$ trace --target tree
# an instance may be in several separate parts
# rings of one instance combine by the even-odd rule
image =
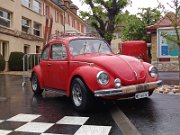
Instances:
[[[130,15],[126,13],[125,16],[127,17],[123,20],[125,20],[125,26],[126,26],[124,30],[123,31],[123,40],[145,40],[147,41],[146,27],[153,24],[158,20],[159,20],[160,16],[160,11],[158,9],[146,8],[140,8],[141,12],[137,13],[137,15]]]
[[[159,8],[155,8],[153,9],[149,7],[147,8],[140,8],[141,12],[138,13],[138,14],[140,17],[145,26],[146,27],[155,23],[160,19],[161,14],[159,10],[157,9]]]
[[[125,21],[126,23],[125,27],[122,33],[122,39],[125,40],[146,40],[146,35],[145,26],[143,22],[135,15],[129,15],[128,19]]]
[[[96,29],[96,30],[102,38],[103,38],[110,44],[113,37],[113,34],[116,28],[116,25],[120,23],[119,22],[121,18],[122,9],[129,4],[129,0],[82,0],[84,3],[89,5],[91,10],[90,12],[80,12],[82,17],[87,19],[89,20],[89,24]]]
[[[171,0],[171,3],[167,3],[172,10],[174,10],[174,12],[170,12],[166,10],[165,6],[159,2],[159,8],[160,6],[163,10],[164,14],[166,14],[166,16],[164,17],[166,17],[170,20],[172,27],[173,27],[176,34],[176,36],[171,36],[166,33],[162,33],[161,37],[162,36],[166,38],[171,41],[176,43],[178,47],[179,53],[178,57],[179,69],[179,87],[180,85],[180,30],[179,32],[180,28],[180,0]]]

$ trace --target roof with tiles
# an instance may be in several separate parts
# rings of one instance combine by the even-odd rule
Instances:
[[[168,14],[166,15],[164,15],[166,16],[162,18],[154,24],[149,26],[147,26],[147,30],[153,30],[154,29],[155,30],[162,27],[171,27],[172,26],[172,22],[170,20],[167,15],[170,15]],[[179,22],[179,27],[180,25],[180,18],[178,18]],[[169,13],[172,15],[170,16],[174,15],[174,13]]]

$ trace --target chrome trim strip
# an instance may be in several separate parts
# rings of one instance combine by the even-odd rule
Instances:
[[[162,85],[162,80],[159,80],[159,81],[147,83],[134,85],[126,86],[116,89],[115,88],[111,89],[107,89],[97,90],[94,91],[94,96],[96,97],[100,97],[113,96],[127,94],[139,92],[143,91],[147,91],[153,89],[154,89]]]

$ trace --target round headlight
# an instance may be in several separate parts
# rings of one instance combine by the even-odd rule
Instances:
[[[102,85],[106,85],[109,81],[109,76],[107,75],[108,74],[103,71],[100,71],[97,75],[97,79],[98,83],[100,83]]]
[[[152,66],[150,66],[149,69],[149,73],[152,78],[154,78],[158,76],[158,71],[156,67]]]

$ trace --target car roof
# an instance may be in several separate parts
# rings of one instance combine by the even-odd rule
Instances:
[[[81,34],[77,33],[72,33],[74,34],[70,33],[72,34],[67,33],[69,34],[54,35],[56,34],[50,36],[49,41],[47,43],[62,42],[66,44],[68,44],[71,40],[80,39],[101,39],[101,40],[103,39],[98,37],[95,35],[91,34],[87,33],[89,34],[85,34],[79,33]]]

